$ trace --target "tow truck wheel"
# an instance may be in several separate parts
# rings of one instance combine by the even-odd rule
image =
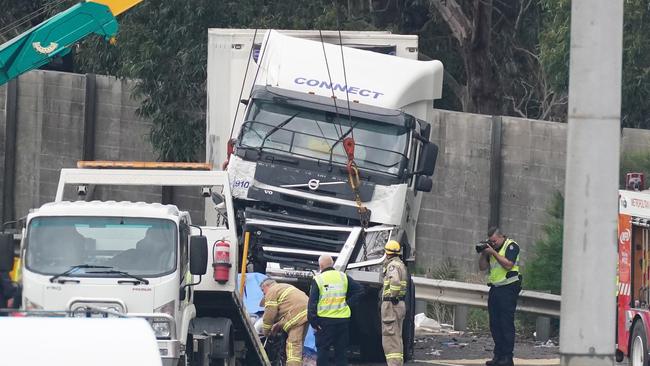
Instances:
[[[403,324],[403,333],[402,337],[403,341],[403,356],[405,361],[413,359],[415,338],[415,326],[414,322],[415,308],[415,286],[409,274],[408,284],[408,288],[405,302],[406,308],[406,312]]]
[[[181,366],[189,366],[188,360],[186,355],[182,355],[179,359],[178,364],[176,365]]]
[[[630,366],[648,366],[648,359],[647,338],[643,322],[641,321],[636,321],[633,330],[630,344],[631,348],[630,349],[628,361]]]

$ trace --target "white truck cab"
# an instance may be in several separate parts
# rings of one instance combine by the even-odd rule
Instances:
[[[252,364],[267,365],[269,360],[244,308],[237,284],[238,254],[233,210],[227,173],[209,170],[209,165],[197,170],[179,170],[177,165],[151,164],[154,169],[134,169],[145,164],[100,162],[87,164],[95,168],[62,169],[55,200],[31,211],[25,220],[20,251],[21,259],[23,310],[63,313],[77,318],[145,318],[155,335],[163,365],[180,365],[205,366],[219,364],[234,365],[237,359],[244,359]],[[207,226],[193,226],[189,213],[175,206],[149,202],[83,201],[66,201],[66,195],[89,192],[89,186],[177,186],[196,187],[197,197],[204,197],[207,210],[218,210],[220,219]],[[0,258],[13,257],[12,237],[5,234],[0,236]],[[0,260],[0,271],[10,267],[9,261]],[[216,273],[206,276],[207,268],[214,268]],[[104,164],[117,169],[96,168]]]
[[[69,310],[75,316],[88,317],[88,310],[94,308],[106,309],[121,313],[140,313],[149,320],[158,339],[161,354],[175,359],[180,355],[180,345],[185,343],[189,322],[196,314],[195,305],[189,302],[188,269],[190,222],[189,214],[178,210],[175,206],[147,203],[86,201],[47,203],[27,216],[22,253],[24,268],[22,274],[24,307],[29,310]]]

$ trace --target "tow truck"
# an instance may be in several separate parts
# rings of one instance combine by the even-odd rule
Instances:
[[[30,212],[25,221],[20,249],[22,280],[22,302],[25,310],[69,312],[75,317],[129,316],[147,319],[156,336],[163,365],[233,365],[238,361],[253,365],[268,365],[269,361],[260,340],[242,303],[242,293],[237,285],[238,251],[233,207],[227,173],[211,170],[211,165],[198,163],[78,162],[78,169],[62,169],[55,199]],[[189,213],[173,205],[140,202],[90,201],[80,200],[78,195],[87,193],[94,186],[174,186],[195,187],[197,196],[205,199],[206,210],[219,211],[221,219],[206,226],[193,226]],[[12,236],[5,234],[0,240],[1,256],[13,256]],[[212,268],[210,275],[205,277],[208,268]]]

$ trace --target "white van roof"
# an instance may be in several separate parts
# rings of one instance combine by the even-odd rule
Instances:
[[[10,365],[92,366],[158,366],[162,364],[156,339],[149,323],[145,319],[127,318],[69,318],[47,317],[0,317],[0,341],[3,351],[2,356],[3,364]]]

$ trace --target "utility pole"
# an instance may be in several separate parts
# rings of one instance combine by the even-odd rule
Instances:
[[[623,4],[623,0],[573,0],[571,15],[571,40],[568,127],[562,274],[562,297],[560,343],[561,365],[566,366],[614,366],[615,328],[615,307],[616,241],[619,169]]]

